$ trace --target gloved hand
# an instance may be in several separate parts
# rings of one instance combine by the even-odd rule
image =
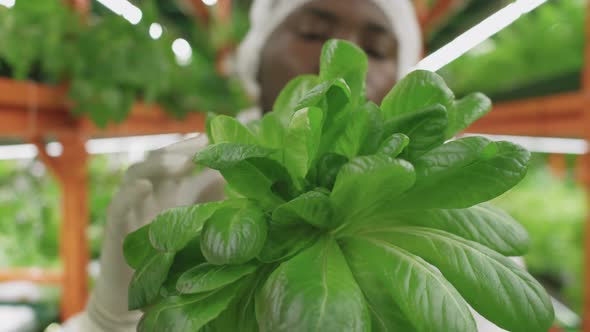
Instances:
[[[207,145],[207,139],[204,135],[193,138],[150,153],[145,161],[131,166],[126,173],[119,191],[114,197],[108,210],[104,241],[102,248],[100,260],[101,271],[91,295],[85,312],[67,322],[64,327],[67,332],[105,332],[134,331],[141,316],[141,311],[127,311],[127,302],[128,286],[134,271],[127,265],[123,256],[122,247],[125,236],[129,233],[148,223],[160,212],[171,207],[193,204],[198,201],[207,201],[223,199],[223,179],[219,173],[208,169],[195,176],[191,175],[195,167],[191,160],[194,154]]]

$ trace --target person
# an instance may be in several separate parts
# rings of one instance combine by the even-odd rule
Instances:
[[[238,116],[244,122],[259,117],[261,112],[271,110],[275,99],[288,81],[299,75],[318,72],[321,49],[326,40],[336,38],[350,41],[361,47],[368,55],[367,95],[370,100],[379,103],[399,78],[403,77],[420,59],[422,51],[422,41],[417,18],[411,0],[254,0],[250,14],[251,28],[238,50],[236,57],[236,71],[250,95],[257,101],[257,109],[247,111]],[[122,253],[122,243],[127,234],[148,223],[160,212],[170,207],[223,199],[223,178],[214,170],[205,170],[194,177],[191,158],[200,149],[207,145],[207,138],[203,135],[151,153],[145,161],[129,168],[109,209],[105,237],[100,259],[101,271],[91,295],[85,311],[65,324],[65,331],[104,332],[134,331],[141,316],[140,311],[127,311],[127,288],[133,272],[125,263]],[[502,331],[497,328],[484,331]]]

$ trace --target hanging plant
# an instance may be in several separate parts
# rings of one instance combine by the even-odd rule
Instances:
[[[88,116],[101,128],[112,122],[121,122],[125,120],[136,100],[163,105],[165,111],[177,118],[196,111],[234,112],[247,104],[244,94],[236,83],[219,75],[215,69],[215,56],[211,46],[193,50],[193,57],[189,64],[178,64],[171,47],[173,41],[180,36],[169,28],[158,40],[153,40],[148,33],[150,24],[160,21],[157,8],[152,1],[141,1],[142,20],[135,25],[114,14],[88,18],[87,24],[81,24],[76,14],[59,0],[47,0],[40,4],[19,0],[12,9],[0,8],[0,57],[12,70],[13,76],[18,79],[29,78],[37,65],[41,70],[42,81],[60,82],[66,78],[69,82],[69,96],[73,106],[71,110],[74,114]],[[207,40],[199,40],[200,45],[212,42]]]
[[[171,47],[172,41],[164,36],[157,40],[153,40],[147,32],[150,24],[147,19],[133,26],[120,16],[109,15],[92,24],[81,33],[78,45],[79,56],[75,58],[72,74],[72,83],[70,95],[76,105],[74,113],[88,113],[98,124],[103,125],[110,121],[120,122],[126,118],[131,106],[140,96],[148,103],[155,102],[159,96],[170,84],[170,78],[177,65]]]
[[[211,120],[209,134],[211,145],[194,156],[197,163],[220,171],[231,189],[232,197],[224,201],[170,209],[126,238],[124,245],[126,261],[136,270],[129,288],[129,309],[142,309],[144,313],[138,331],[435,331],[472,332],[477,330],[468,305],[499,326],[514,332],[547,331],[554,319],[551,301],[539,283],[505,256],[521,255],[527,251],[528,239],[525,230],[505,213],[484,203],[516,185],[525,176],[529,153],[518,145],[473,137],[446,142],[488,111],[492,107],[488,98],[476,93],[458,101],[437,74],[417,70],[398,83],[379,106],[365,100],[366,55],[354,45],[330,40],[323,49],[319,76],[305,76],[295,79],[283,91],[270,114],[247,128],[232,118],[222,115]]]
[[[27,79],[34,69],[38,70],[45,81],[55,83],[63,79],[63,75],[75,53],[74,43],[80,30],[80,22],[76,15],[59,1],[55,0],[37,1],[21,1],[15,1],[15,6],[9,9],[0,5],[0,57],[10,69],[13,77],[20,79]]]

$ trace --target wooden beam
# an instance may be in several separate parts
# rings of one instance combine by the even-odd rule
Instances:
[[[30,140],[34,138],[61,135],[79,131],[83,132],[87,136],[126,136],[169,133],[180,133],[201,132],[205,131],[205,114],[196,112],[190,113],[183,119],[176,119],[164,112],[162,108],[156,105],[150,105],[139,102],[134,105],[127,120],[120,124],[111,124],[104,128],[99,128],[86,118],[77,118],[68,112],[69,105],[65,100],[66,91],[64,87],[52,87],[32,82],[23,82],[6,79],[0,79],[0,112],[2,116],[0,123],[0,136],[24,138]]]
[[[539,97],[516,101],[496,104],[490,113],[469,127],[468,132],[475,133],[538,136],[569,137],[585,137],[587,132],[583,121],[585,114],[584,110],[585,100],[581,93],[568,93],[550,96]]]
[[[174,119],[160,110],[155,111],[154,115],[140,115],[135,113],[145,106],[137,105],[134,108],[132,113],[126,121],[120,124],[111,124],[104,128],[98,128],[88,119],[81,119],[81,130],[87,135],[94,137],[130,136],[155,134],[178,133],[182,133],[205,132],[206,115],[202,113],[190,113],[183,119]]]
[[[0,77],[0,106],[3,108],[17,108],[34,110],[39,109],[48,110],[63,110],[67,108],[66,101],[66,95],[67,91],[65,86],[51,86],[29,81],[18,81]]]
[[[28,267],[30,268],[20,268],[0,269],[0,282],[21,281],[28,281],[37,283],[42,284],[61,284],[63,277],[63,272],[57,271],[40,268]]]

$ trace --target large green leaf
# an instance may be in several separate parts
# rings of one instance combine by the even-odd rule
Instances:
[[[296,108],[301,109],[309,107],[316,107],[324,109],[322,135],[321,144],[319,149],[320,155],[333,148],[334,143],[345,129],[349,121],[351,92],[349,87],[346,82],[341,79],[335,79],[333,80],[324,82],[311,89],[300,101]]]
[[[201,250],[207,261],[215,265],[230,264],[244,264],[258,255],[265,243],[267,235],[267,222],[263,213],[255,207],[246,207],[241,209],[233,208],[224,208],[217,211],[204,225],[201,237]]]
[[[203,263],[187,271],[181,275],[177,282],[177,288],[180,293],[185,294],[189,294],[200,293],[214,290],[226,285],[234,282],[256,271],[256,266],[252,264],[236,265],[226,265],[218,266],[207,263]]]
[[[283,89],[275,101],[272,113],[277,114],[282,123],[286,127],[293,113],[298,110],[297,106],[304,97],[311,89],[319,84],[319,78],[314,75],[302,75],[289,82]]]
[[[240,163],[230,168],[221,170],[221,173],[232,189],[243,196],[257,201],[265,208],[269,209],[284,202],[281,196],[281,192],[289,192],[291,187],[291,183],[272,177],[277,174],[265,172],[264,169],[268,169],[269,164],[274,165],[274,171],[278,171],[282,170],[282,166],[273,160],[261,158],[262,159],[252,159]],[[280,184],[285,184],[281,188]]]
[[[474,122],[489,112],[492,107],[492,102],[488,97],[480,93],[473,93],[458,101],[454,101],[452,106],[448,110],[449,124],[445,133],[445,138],[448,139],[454,136],[469,127]]]
[[[491,249],[507,256],[519,256],[527,253],[529,241],[527,232],[521,225],[505,212],[488,204],[483,204],[465,209],[451,209],[447,210],[441,209],[404,211],[392,211],[391,216],[383,219],[382,225],[387,227],[396,224],[419,226],[442,230],[484,245]],[[374,224],[369,227],[379,228]]]
[[[397,83],[382,102],[381,107],[387,120],[405,114],[414,112],[439,104],[448,109],[451,105],[454,99],[454,95],[451,90],[447,87],[443,79],[435,73],[421,70],[417,70],[409,74]]]
[[[366,76],[368,69],[368,60],[362,49],[351,43],[346,43],[336,40],[330,40],[323,46],[320,64],[320,78],[323,80],[343,79],[349,85],[351,92],[351,100],[353,105],[357,105],[365,95]]]
[[[409,144],[410,141],[408,136],[398,133],[390,136],[384,140],[378,148],[377,153],[381,153],[393,158],[398,157]]]
[[[219,115],[211,120],[210,125],[210,134],[213,144],[226,143],[253,144],[257,143],[256,137],[243,125],[236,119],[232,117],[224,115]]]
[[[517,145],[507,142],[492,142],[482,137],[468,137],[445,144],[425,154],[413,163],[416,171],[416,182],[415,186],[395,202],[395,208],[404,209],[454,208],[466,208],[494,198],[516,185],[525,175],[530,154],[527,150]]]
[[[284,163],[294,178],[304,179],[312,163],[315,159],[319,148],[323,117],[322,109],[314,107],[298,110],[292,117],[286,132],[284,140],[290,143],[285,146],[284,155]]]
[[[201,230],[205,221],[212,216],[215,211],[222,206],[232,204],[225,202],[212,202],[192,206],[171,208],[159,214],[152,222],[149,232],[149,239],[152,246],[160,251],[173,252],[177,252],[186,246],[193,238],[197,237]]]
[[[456,288],[475,310],[502,328],[515,332],[545,332],[551,327],[554,317],[552,303],[542,286],[528,273],[509,259],[482,245],[442,231],[418,227],[393,227],[389,229],[381,229],[366,233],[366,236],[377,237],[422,257],[431,264],[435,265]]]
[[[394,159],[382,154],[369,156],[357,157],[342,167],[338,176],[332,192],[331,197],[335,211],[334,219],[340,224],[352,221],[362,222],[365,217],[373,213],[376,208],[386,205],[413,185],[415,180],[414,170],[411,164],[401,159]]]
[[[444,106],[438,104],[415,112],[405,113],[390,119],[385,125],[385,133],[390,134],[401,133],[409,136],[409,143],[407,151],[403,156],[412,161],[434,148],[443,144],[445,140],[445,131],[447,127],[447,112]]]
[[[339,79],[335,79],[331,80],[325,81],[318,84],[305,93],[295,106],[296,111],[304,108],[313,107],[319,107],[323,108],[329,104],[335,107],[338,106],[342,106],[349,102],[351,91],[346,81]]]
[[[174,258],[174,253],[161,253],[159,252],[144,260],[134,274],[130,283],[128,293],[128,306],[129,310],[139,309],[153,303],[158,297],[160,289],[166,279]]]
[[[203,256],[200,249],[200,237],[197,237],[190,241],[188,245],[178,252],[176,254],[170,268],[165,282],[160,289],[160,295],[163,297],[167,297],[176,295],[180,295],[176,287],[178,279],[187,271],[196,266],[206,262],[206,260]]]
[[[355,238],[346,238],[342,240],[345,256],[355,277],[364,293],[371,311],[374,331],[434,331],[473,332],[477,330],[475,323],[466,303],[454,287],[444,278],[442,274],[428,264],[422,259],[392,244],[372,237]]]
[[[383,115],[377,105],[370,102],[350,114],[350,119],[344,131],[343,135],[339,137],[335,144],[334,148],[336,153],[352,158],[360,154],[363,155],[375,153],[381,142],[381,138],[383,133]]]
[[[152,247],[149,238],[150,223],[127,235],[123,243],[123,249],[124,257],[128,265],[135,269],[137,269],[145,259],[157,253],[156,249]]]
[[[259,332],[258,324],[256,320],[255,305],[255,295],[259,288],[263,285],[271,270],[272,265],[261,269],[254,274],[246,277],[245,283],[240,292],[227,309],[214,321],[203,328],[203,332],[227,332],[231,331],[248,332]]]
[[[226,309],[236,295],[240,285],[236,284],[207,293],[203,293],[194,295],[185,295],[168,297],[156,305],[148,309],[142,318],[137,328],[138,332],[166,332],[189,331],[199,331],[203,326],[217,317]]]
[[[361,291],[356,283],[338,246],[332,238],[324,238],[313,246],[281,265],[270,276],[258,294],[256,300],[256,314],[261,332],[271,331],[275,332],[286,331],[323,331],[327,332],[356,331],[370,331],[370,317]]]
[[[282,202],[280,194],[273,191],[273,187],[280,181],[287,192],[291,190],[292,185],[289,175],[282,165],[269,157],[275,151],[256,145],[248,145],[240,144],[222,143],[207,147],[195,156],[195,161],[211,168],[218,169],[234,191],[235,191],[246,197],[257,200],[266,207],[271,207]]]
[[[284,142],[285,130],[287,126],[288,122],[284,125],[282,124],[279,116],[275,113],[269,113],[262,118],[260,122],[259,133],[259,141],[262,146],[273,149],[280,150],[284,148]]]
[[[275,152],[275,150],[262,147],[258,145],[233,143],[222,143],[218,144],[210,145],[195,155],[194,160],[197,163],[214,169],[221,170],[227,169],[233,167],[246,160],[254,158],[263,158],[269,156]]]
[[[272,222],[278,225],[296,225],[302,222],[321,228],[329,228],[331,225],[333,211],[330,200],[328,195],[319,191],[310,191],[299,196],[292,200],[277,207],[272,214]]]
[[[319,235],[317,229],[307,224],[301,224],[290,226],[280,226],[270,223],[267,240],[257,259],[264,263],[271,263],[283,261],[297,254],[301,251],[311,246],[318,239]]]
[[[246,180],[254,185],[253,190],[258,190],[262,189],[262,184],[267,181],[271,184],[271,188],[272,195],[279,196],[282,200],[287,200],[294,196],[297,192],[295,185],[287,169],[280,163],[273,159],[263,158],[255,158],[247,161],[248,163],[263,175],[267,180],[260,179],[257,185],[254,183],[255,177],[254,175],[251,180]],[[239,187],[243,193],[247,189]],[[276,205],[282,202],[275,201]],[[244,173],[241,177],[245,177]],[[223,173],[228,173],[224,171]]]

